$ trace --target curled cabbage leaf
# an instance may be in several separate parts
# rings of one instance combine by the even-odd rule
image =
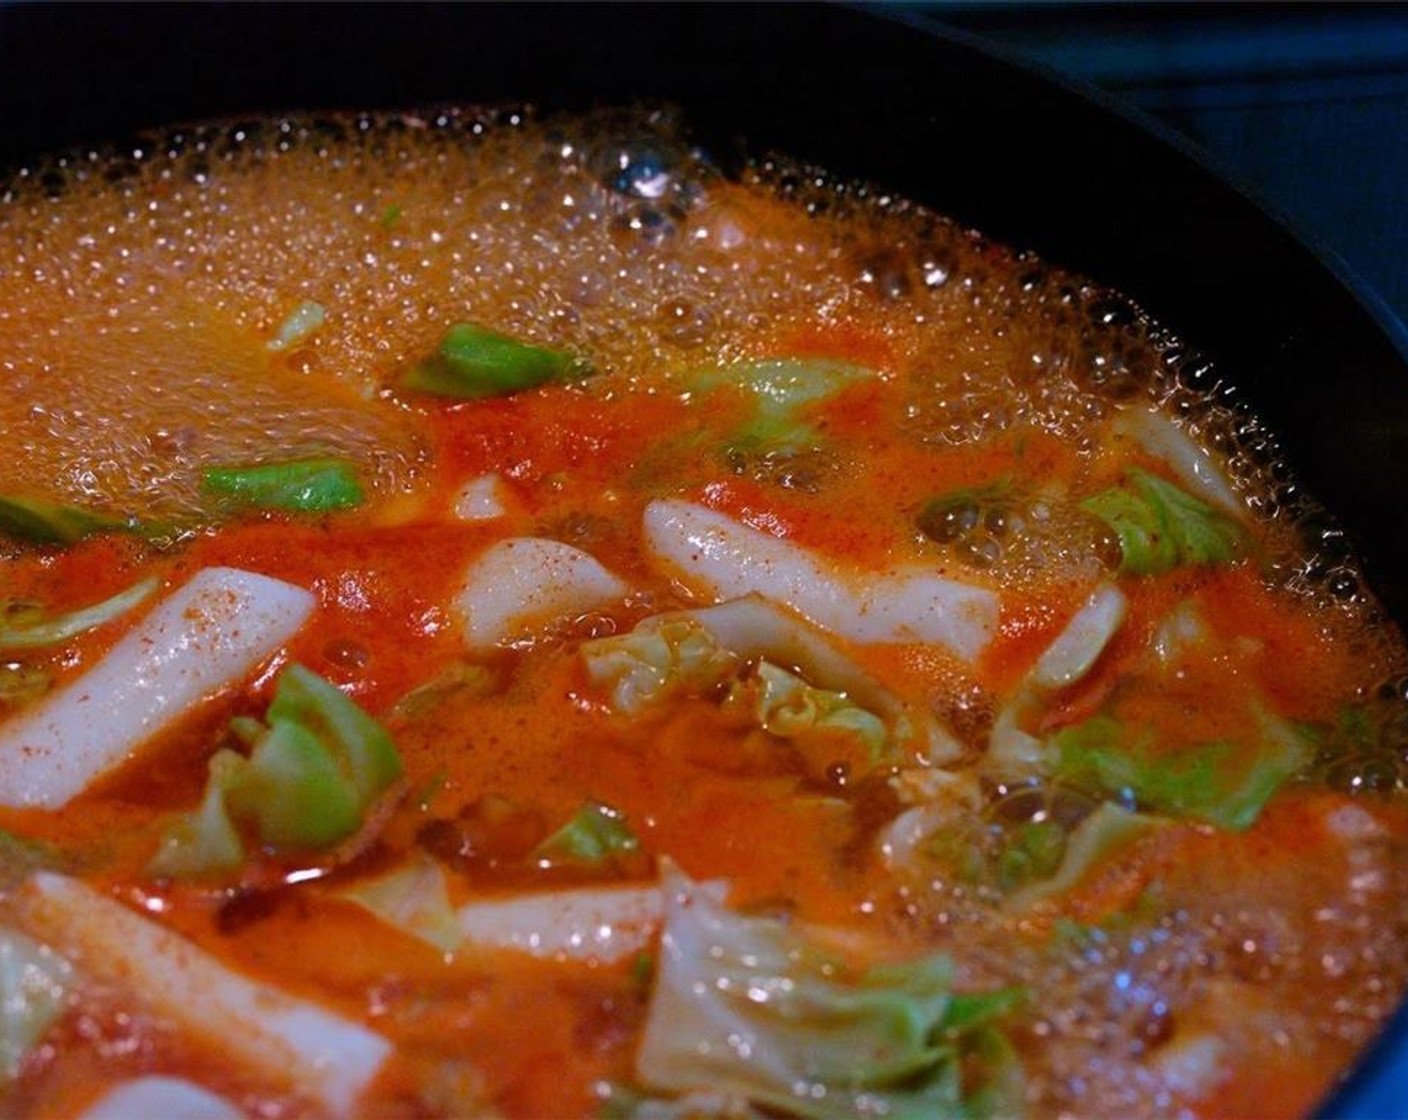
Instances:
[[[675,695],[697,695],[716,688],[739,670],[740,659],[722,647],[713,633],[698,621],[686,615],[664,616],[652,625],[642,625],[625,634],[588,641],[580,649],[591,682],[608,690],[613,709],[632,716]]]
[[[885,724],[878,716],[861,707],[844,693],[812,687],[800,676],[762,660],[748,676],[735,681],[727,701],[727,705],[744,712],[763,730],[778,738],[803,741],[819,736],[837,735],[852,736],[863,745],[871,763],[881,762],[888,753],[890,736]]]
[[[1013,989],[965,996],[953,993],[951,961],[942,953],[853,975],[779,919],[738,915],[676,871],[666,878],[666,924],[661,938],[659,971],[635,1071],[641,1083],[653,1091],[684,1095],[705,1091],[744,1099],[760,1107],[796,1117],[959,1117],[986,1110],[1014,1111],[1018,1071],[1010,1046],[994,1023],[1021,998]]]
[[[861,666],[845,650],[795,614],[758,595],[749,595],[710,607],[651,616],[627,634],[586,642],[579,649],[590,680],[607,692],[613,710],[632,717],[675,696],[709,695],[729,685],[737,710],[753,710],[749,721],[784,739],[822,723],[857,734],[868,747],[876,740],[877,725],[884,733],[883,745],[871,750],[870,761],[909,751],[929,766],[960,758],[965,748],[924,705],[907,704]],[[797,674],[777,666],[794,666]]]

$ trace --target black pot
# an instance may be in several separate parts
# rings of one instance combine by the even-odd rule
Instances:
[[[676,102],[704,146],[728,151],[743,136],[753,152],[776,148],[848,176],[865,178],[1126,293],[1212,361],[1283,440],[1303,486],[1336,512],[1365,557],[1374,589],[1401,625],[1408,617],[1408,477],[1397,458],[1408,446],[1408,348],[1400,327],[1250,199],[1227,185],[1186,144],[1066,86],[998,59],[965,37],[939,33],[893,11],[791,6],[567,6],[0,5],[0,169],[54,149],[121,139],[147,126],[298,109],[423,107],[428,104],[525,100],[547,107],[653,100]],[[1401,1013],[1361,1071],[1326,1108],[1335,1116],[1389,1114],[1408,1085],[1408,1019]]]

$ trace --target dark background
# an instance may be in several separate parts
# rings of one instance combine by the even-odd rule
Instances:
[[[909,11],[979,35],[1019,57],[1097,86],[1168,125],[1205,148],[1227,174],[1255,192],[1305,237],[1339,256],[1392,309],[1400,323],[1408,322],[1408,4],[1201,4],[979,3],[950,0],[909,5]]]

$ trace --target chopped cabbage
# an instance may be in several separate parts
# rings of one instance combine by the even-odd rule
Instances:
[[[157,852],[148,865],[148,872],[161,877],[190,878],[238,868],[244,859],[243,843],[226,807],[225,792],[226,779],[216,774],[217,767],[226,767],[232,758],[230,752],[220,752],[211,761],[211,776],[199,806],[195,810],[181,814],[169,823]]]
[[[1096,866],[1110,856],[1151,831],[1165,825],[1166,821],[1158,817],[1128,811],[1115,804],[1107,802],[1102,804],[1065,839],[1059,857],[1059,866],[1051,869],[1054,873],[1038,881],[1030,882],[1010,896],[1009,905],[1021,908],[1064,893],[1074,887]]]
[[[776,421],[788,419],[806,406],[820,402],[847,387],[876,377],[875,371],[843,360],[810,357],[755,360],[696,371],[687,376],[687,384],[693,392],[707,393],[723,387],[733,387],[747,394],[753,401],[758,418]]]
[[[295,512],[325,512],[353,508],[364,502],[365,492],[353,463],[338,458],[313,458],[251,465],[230,465],[207,468],[202,475],[202,489],[222,503],[238,508],[267,509]]]
[[[842,734],[853,736],[863,744],[872,764],[882,761],[888,753],[890,736],[885,724],[879,717],[859,706],[844,693],[812,687],[799,676],[763,660],[745,677],[733,682],[726,704],[747,712],[756,724],[771,735],[787,740],[804,740],[815,735]]]
[[[531,345],[474,323],[458,322],[448,328],[433,353],[412,366],[401,378],[402,387],[420,393],[453,399],[470,400],[508,395],[549,383],[565,381],[589,372],[587,365],[569,352]]]
[[[701,694],[718,686],[737,672],[741,660],[722,647],[713,633],[694,618],[679,616],[662,616],[656,624],[643,624],[628,633],[584,642],[580,652],[592,683],[608,688],[613,709],[632,716],[675,695]]]
[[[49,545],[69,545],[95,533],[107,531],[130,531],[136,527],[132,521],[101,514],[66,504],[14,494],[0,494],[0,534],[24,542]]]
[[[0,651],[34,648],[57,644],[116,618],[138,606],[158,588],[159,580],[153,577],[141,581],[122,592],[98,603],[55,617],[47,617],[37,608],[20,608],[8,601],[0,600]]]
[[[1245,551],[1246,537],[1237,522],[1227,514],[1204,503],[1157,476],[1136,468],[1127,471],[1122,485],[1103,491],[1083,502],[1082,507],[1105,522],[1118,535],[1121,551],[1121,570],[1137,575],[1156,574],[1187,565],[1211,565],[1229,562]]]
[[[1159,409],[1136,407],[1119,412],[1111,425],[1113,431],[1136,441],[1145,452],[1161,460],[1185,487],[1197,497],[1236,516],[1244,516],[1247,510],[1225,477],[1214,458]]]
[[[639,847],[639,840],[626,824],[620,812],[601,803],[589,801],[580,808],[573,818],[542,842],[535,851],[538,856],[551,863],[570,861],[591,864],[602,864],[618,853],[633,852]]]
[[[1048,819],[1026,821],[1017,828],[999,854],[996,863],[996,876],[999,887],[1004,891],[1011,891],[1030,881],[1048,879],[1060,867],[1068,846],[1066,830],[1056,821]]]
[[[246,717],[233,722],[231,731],[254,747],[248,757],[226,748],[212,757],[207,787],[200,807],[173,820],[148,871],[159,875],[194,876],[228,869],[240,862],[242,847],[234,821],[247,825],[263,846],[278,852],[326,848],[358,830],[368,808],[402,773],[401,762],[387,731],[336,687],[299,664],[292,664],[280,675],[274,699],[267,712],[268,726]]]
[[[580,651],[591,682],[608,689],[613,710],[634,716],[676,695],[703,695],[728,687],[724,701],[752,723],[776,737],[795,740],[842,734],[859,741],[870,764],[886,760],[901,749],[912,749],[927,762],[947,761],[963,750],[926,709],[906,705],[824,637],[794,615],[759,596],[746,596],[711,608],[652,616],[626,634],[585,642]],[[798,667],[800,674],[778,667],[778,661]]]
[[[783,920],[735,914],[676,871],[666,881],[666,924],[661,938],[660,967],[635,1071],[641,1083],[653,1091],[673,1094],[710,1093],[741,1097],[760,1107],[793,1116],[818,1118],[867,1116],[964,1117],[983,1091],[1011,1092],[1016,1060],[992,1021],[1009,1011],[1018,996],[1009,990],[966,997],[952,993],[952,965],[943,954],[871,969],[855,977],[809,945]]]
[[[1241,830],[1250,826],[1278,787],[1311,760],[1312,749],[1307,737],[1285,721],[1261,714],[1262,739],[1250,761],[1234,744],[1218,741],[1163,751],[1156,750],[1152,733],[1147,728],[1129,727],[1109,715],[1099,715],[1055,734],[1048,747],[1057,773],[1070,782],[1171,815],[1194,817],[1227,829]]]
[[[1045,752],[1041,739],[1025,730],[1049,696],[1085,677],[1098,661],[1123,624],[1128,606],[1126,596],[1112,583],[1099,585],[1043,653],[995,718],[989,739],[988,758],[993,767],[1015,774],[1039,771],[1045,766]]]

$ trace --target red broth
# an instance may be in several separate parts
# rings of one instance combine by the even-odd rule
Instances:
[[[1313,506],[1289,487],[1255,418],[1224,405],[1176,336],[1119,296],[885,194],[773,158],[728,177],[663,113],[542,121],[502,110],[200,129],[21,175],[0,201],[0,423],[10,450],[0,472],[0,950],[8,961],[0,1106],[13,1117],[84,1115],[129,1081],[178,1077],[245,1116],[874,1115],[1303,1116],[1329,1090],[1403,995],[1407,885],[1405,651]],[[212,568],[279,581],[290,621],[259,645],[248,603],[221,640],[252,643],[245,660],[126,742],[123,707],[165,704],[134,668],[164,605]],[[94,740],[112,754],[64,792],[36,793],[77,762],[64,702],[104,713]],[[332,463],[331,505],[257,488],[258,468],[303,471]],[[268,1033],[279,1009],[323,1013],[312,1052]],[[360,718],[306,683],[302,671],[356,703]],[[147,594],[72,623],[133,586]]]

